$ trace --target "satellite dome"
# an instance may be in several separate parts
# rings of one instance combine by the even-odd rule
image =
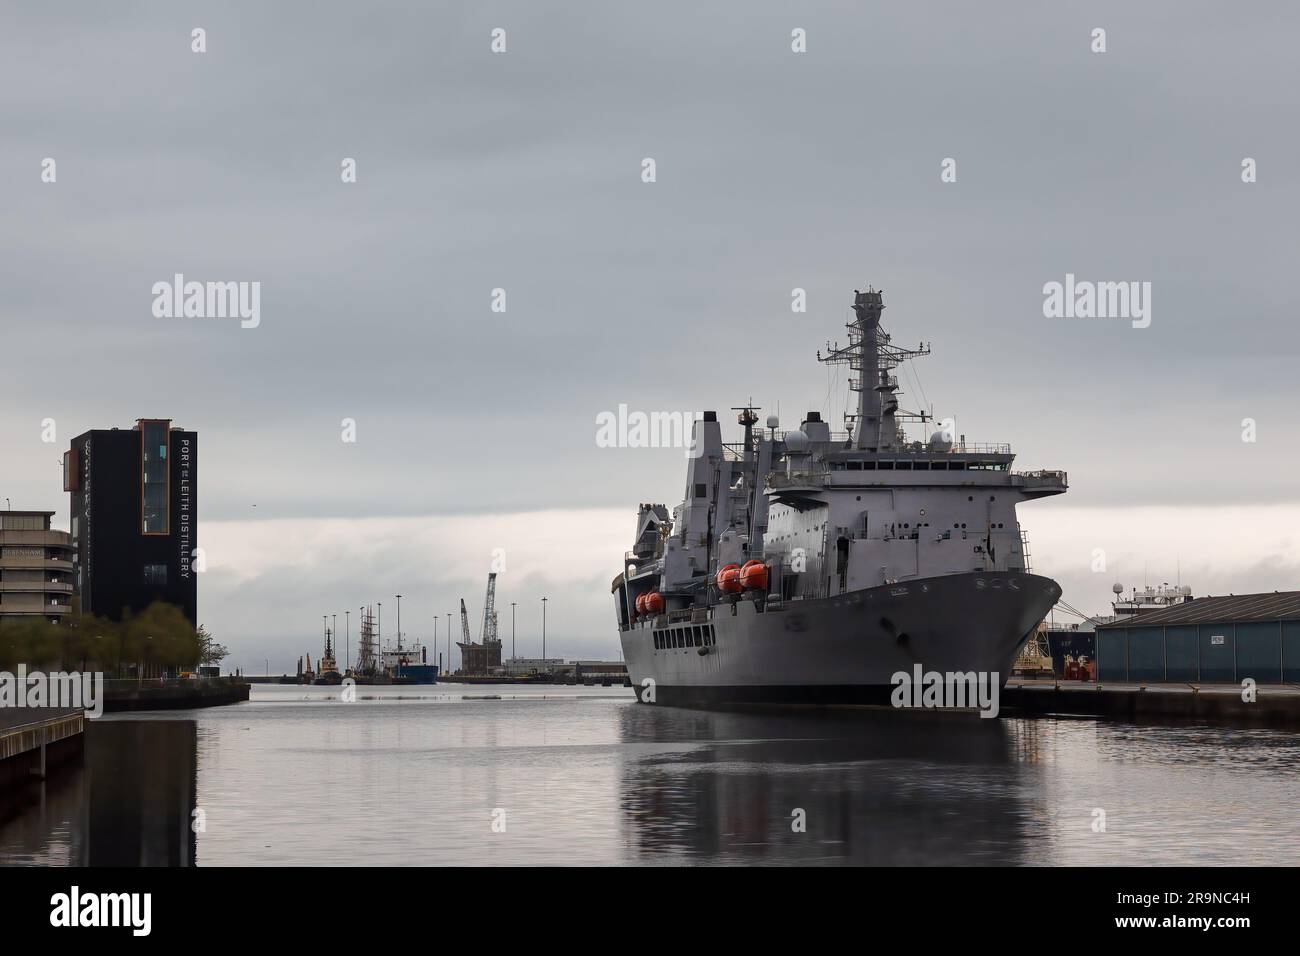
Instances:
[[[1122,583],[1116,582],[1112,587],[1112,592],[1117,595],[1121,595],[1124,589]]]
[[[942,430],[938,430],[931,435],[928,442],[929,447],[933,450],[946,451],[950,451],[953,444],[951,437]]]
[[[776,414],[767,415],[766,426],[771,429],[775,429],[779,427],[779,418]]]
[[[808,435],[802,430],[788,431],[784,435],[784,441],[787,451],[791,453],[800,454],[807,453],[810,448],[810,440]]]

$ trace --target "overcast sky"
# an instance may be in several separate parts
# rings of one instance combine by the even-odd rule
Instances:
[[[498,603],[519,602],[520,653],[539,653],[540,596],[549,596],[548,652],[574,657],[618,656],[609,591],[641,500],[679,502],[686,477],[680,451],[597,448],[595,417],[624,403],[641,411],[727,409],[749,398],[793,427],[809,408],[840,420],[846,392],[813,357],[843,330],[854,287],[884,287],[887,326],[900,342],[932,341],[935,354],[914,364],[927,400],[973,441],[1012,442],[1018,467],[1067,469],[1070,495],[1021,507],[1037,570],[1059,579],[1073,605],[1103,611],[1112,582],[1183,580],[1200,593],[1299,587],[1296,252],[1300,10],[1282,3],[934,3],[556,4],[94,3],[6,6],[0,24],[0,496],[68,518],[57,461],[74,434],[161,416],[200,433],[200,533],[210,567],[200,586],[200,616],[249,670],[284,669],[319,645],[320,616],[403,595],[404,631],[422,640],[463,595],[476,621],[493,548],[507,551]],[[151,286],[180,272],[189,279],[261,282],[261,324],[153,316]],[[1149,329],[1122,319],[1045,319],[1042,285],[1065,278],[1153,283]],[[807,289],[808,312],[790,312],[794,287]],[[807,53],[791,52],[792,29],[807,30]],[[340,441],[342,418],[356,419],[357,442]],[[356,159],[357,183],[340,181],[343,158]],[[941,161],[956,159],[957,182],[940,182]],[[1092,573],[1092,549],[1107,550],[1108,571]],[[193,28],[206,29],[207,53],[191,52]],[[41,443],[44,418],[57,422],[58,442]],[[1257,161],[1258,182],[1241,182],[1245,157]],[[496,287],[507,290],[507,312],[489,310]],[[490,52],[496,27],[506,30],[507,53]],[[44,158],[57,161],[57,182],[41,182]],[[1242,419],[1256,419],[1257,441],[1242,442]],[[641,181],[645,157],[656,160],[657,182]],[[1106,53],[1091,52],[1096,27],[1106,29]],[[903,404],[920,402],[905,370]]]

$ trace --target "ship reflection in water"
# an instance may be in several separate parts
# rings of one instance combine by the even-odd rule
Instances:
[[[89,727],[85,762],[30,788],[27,803],[0,809],[0,863],[270,865],[968,864],[1227,864],[1253,861],[1300,865],[1300,816],[1293,812],[1300,777],[1300,735],[1278,731],[1129,725],[1088,720],[986,720],[971,716],[867,711],[758,713],[710,712],[637,704],[629,691],[602,688],[368,687],[350,704],[332,688],[257,686],[250,703],[175,715],[102,718]],[[1098,810],[1105,811],[1105,832],[1093,830]],[[190,826],[196,808],[203,810],[198,834]]]
[[[1002,722],[964,716],[899,714],[878,711],[832,714],[712,713],[635,706],[620,713],[624,739],[716,741],[686,752],[671,747],[628,763],[622,782],[622,802],[630,839],[643,854],[684,852],[710,861],[926,865],[939,864],[1021,863],[1027,812],[1013,759],[1012,742]]]

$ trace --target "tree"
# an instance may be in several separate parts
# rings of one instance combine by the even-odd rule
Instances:
[[[138,615],[125,615],[122,626],[123,636],[123,655],[127,661],[137,661],[142,665],[140,673],[151,667],[160,669],[194,667],[199,658],[199,642],[196,633],[181,610],[175,606],[156,601]]]
[[[215,666],[228,656],[229,652],[226,646],[216,643],[204,625],[199,625],[196,634],[199,646],[199,656],[198,660],[200,665]]]
[[[218,661],[229,654],[225,647],[215,644],[203,628],[196,632],[180,608],[158,601],[136,616],[126,612],[120,622],[78,613],[68,615],[61,623],[55,624],[40,616],[5,623],[0,629],[0,670],[14,671],[22,663],[30,669],[101,671],[120,674],[123,663],[137,663],[158,668],[193,668],[202,660]]]

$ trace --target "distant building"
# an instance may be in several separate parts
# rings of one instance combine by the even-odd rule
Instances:
[[[0,625],[43,617],[56,624],[70,612],[74,583],[73,547],[69,533],[50,528],[53,512],[35,511],[2,511],[0,515]]]
[[[626,664],[621,662],[587,660],[567,661],[562,658],[508,658],[497,671],[511,677],[536,676],[545,676],[562,681],[583,682],[624,681],[628,679]]]
[[[1191,586],[1165,584],[1155,587],[1147,586],[1140,590],[1134,587],[1125,598],[1123,585],[1116,583],[1111,590],[1115,595],[1111,614],[1094,616],[1079,623],[1057,624],[1053,617],[1043,623],[1056,677],[1066,677],[1068,660],[1072,658],[1078,661],[1095,661],[1097,656],[1095,627],[1120,622],[1130,622],[1139,616],[1194,601]]]
[[[1236,683],[1248,677],[1259,683],[1300,682],[1300,591],[1196,598],[1096,627],[1096,651],[1100,680],[1122,681]]]
[[[457,642],[457,646],[460,650],[462,663],[461,672],[467,674],[487,674],[501,668],[501,652],[502,646],[499,640],[482,643],[471,643]]]
[[[591,660],[581,660],[572,662],[574,677],[579,680],[593,680],[612,679],[623,681],[628,680],[628,675],[626,663],[621,661],[616,662]]]
[[[564,666],[565,662],[563,658],[526,658],[514,657],[506,660],[503,667],[504,673],[510,676],[524,676],[536,674],[547,674],[552,673]]]
[[[193,565],[197,543],[197,433],[173,427],[168,419],[140,419],[133,429],[92,430],[74,438],[64,457],[64,486],[71,496],[71,535],[75,550],[77,592],[84,612],[119,620],[127,610],[137,614],[157,600],[178,606],[192,623],[197,624],[197,581]]]

